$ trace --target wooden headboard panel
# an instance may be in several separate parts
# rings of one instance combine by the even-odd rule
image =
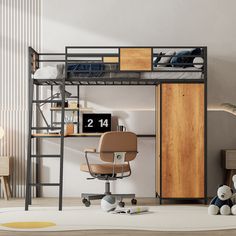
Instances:
[[[29,62],[31,65],[31,73],[34,74],[35,72],[39,67],[39,55],[35,50],[30,47],[29,48]]]

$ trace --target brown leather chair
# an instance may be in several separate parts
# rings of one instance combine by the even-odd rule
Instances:
[[[97,179],[106,181],[105,186],[105,194],[96,194],[82,193],[82,200],[86,207],[90,207],[90,200],[101,199],[106,195],[112,195],[116,197],[119,201],[119,206],[124,207],[125,203],[123,202],[123,198],[132,198],[131,202],[133,205],[137,204],[137,200],[135,198],[135,194],[111,194],[110,189],[110,180],[114,180],[121,179],[131,176],[131,170],[129,162],[135,159],[137,154],[137,137],[135,133],[129,132],[121,132],[113,131],[111,132],[107,132],[103,134],[100,139],[98,150],[94,149],[85,149],[85,155],[86,163],[80,166],[81,171],[88,172],[93,177],[87,179]],[[105,163],[99,164],[90,164],[88,156],[89,152],[91,154],[99,154],[100,159]]]

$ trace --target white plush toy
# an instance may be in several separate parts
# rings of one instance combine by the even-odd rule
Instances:
[[[229,186],[225,185],[220,185],[217,191],[217,195],[213,198],[208,208],[208,214],[211,215],[215,215],[219,214],[223,215],[227,215],[231,214],[231,208],[233,205],[231,200],[232,194],[233,196],[233,191]],[[236,212],[236,207],[235,210]]]
[[[236,194],[235,192],[231,198],[233,205],[231,209],[231,213],[234,215],[236,215]],[[236,176],[235,174],[232,178],[232,180],[234,184],[234,188],[236,189]]]

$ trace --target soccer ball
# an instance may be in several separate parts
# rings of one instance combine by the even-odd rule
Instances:
[[[114,211],[117,206],[117,202],[114,196],[108,195],[107,195],[103,197],[101,201],[101,207],[103,211],[107,212]]]

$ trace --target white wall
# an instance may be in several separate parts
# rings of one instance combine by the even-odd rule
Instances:
[[[236,64],[235,23],[236,19],[235,15],[236,1],[232,0],[225,1],[221,0],[151,0],[147,1],[127,0],[102,0],[98,1],[86,0],[42,0],[42,37],[43,51],[63,52],[66,45],[90,46],[99,45],[124,45],[128,46],[143,45],[159,46],[164,45],[190,45],[208,45],[208,66],[209,74],[208,101],[210,105],[228,101],[234,103],[236,98],[234,69]],[[102,191],[104,184],[85,181],[85,175],[79,171],[79,165],[82,161],[82,148],[96,145],[98,140],[94,138],[81,139],[66,140],[65,175],[65,196],[78,196],[81,192],[92,191]],[[133,176],[129,179],[115,184],[115,190],[136,192],[140,196],[154,196],[154,139],[144,139],[139,139],[139,149],[140,153],[134,165]],[[109,101],[117,102],[121,100],[121,104],[116,104],[117,108],[125,107],[130,109],[137,105],[139,109],[154,107],[154,88],[130,88],[126,91],[118,88],[101,89],[97,88],[86,88],[83,92],[88,100],[95,100],[98,105],[110,107]],[[56,168],[47,168],[43,174],[44,178],[54,178],[57,172]],[[148,130],[147,124],[152,115],[151,112],[143,123]],[[53,191],[47,190],[44,195],[55,195]],[[122,90],[122,97],[113,98],[113,94],[119,94]],[[57,144],[48,141],[52,149]],[[97,99],[96,95],[102,91],[102,95]],[[208,180],[214,182],[214,175]],[[45,162],[45,167],[50,165]]]
[[[5,132],[5,136],[0,141],[0,156],[12,156],[14,161],[14,170],[11,179],[11,184],[14,197],[24,197],[25,189],[26,163],[27,148],[28,116],[28,46],[33,46],[36,50],[40,50],[40,0],[26,0],[22,1],[8,0],[1,0],[0,3],[0,65],[0,126],[2,126]]]

